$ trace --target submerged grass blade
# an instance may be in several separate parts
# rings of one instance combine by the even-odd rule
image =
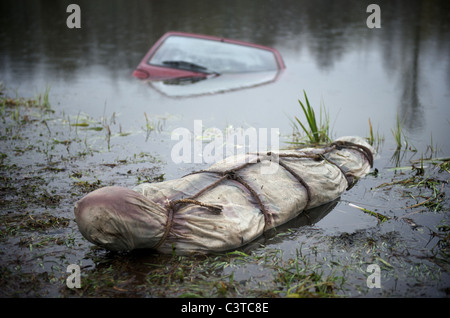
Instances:
[[[367,209],[361,207],[351,203],[349,203],[349,206],[356,208],[370,215],[375,216],[380,223],[382,223],[390,219],[390,217],[384,215]]]

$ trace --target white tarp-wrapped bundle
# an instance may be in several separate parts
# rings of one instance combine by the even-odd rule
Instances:
[[[150,248],[166,254],[174,252],[181,254],[196,252],[204,253],[231,250],[244,245],[258,237],[265,231],[280,225],[296,217],[303,211],[329,202],[337,198],[359,178],[365,175],[373,164],[373,148],[360,137],[342,137],[324,148],[315,148],[233,156],[215,164],[208,169],[190,174],[179,179],[155,183],[141,184],[132,190],[120,187],[106,187],[93,191],[76,203],[75,210],[76,221],[83,236],[91,242],[107,249],[117,251]]]

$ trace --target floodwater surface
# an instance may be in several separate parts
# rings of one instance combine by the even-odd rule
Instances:
[[[450,127],[450,8],[448,1],[377,1],[381,10],[381,28],[369,28],[366,23],[370,1],[149,1],[76,1],[81,10],[81,29],[69,29],[66,24],[68,1],[2,1],[0,5],[0,77],[3,99],[0,150],[2,168],[0,292],[1,297],[63,296],[171,297],[186,296],[227,297],[345,296],[447,297],[450,287],[448,242]],[[268,137],[268,146],[290,147],[297,136],[291,123],[294,116],[304,120],[298,100],[304,101],[304,91],[318,116],[321,109],[328,114],[332,138],[347,135],[370,136],[369,118],[372,126],[377,153],[373,171],[335,202],[289,223],[236,252],[196,257],[161,256],[150,252],[114,254],[93,246],[80,235],[73,219],[73,205],[82,196],[100,186],[117,185],[132,187],[142,182],[156,182],[176,178],[208,166],[200,153],[193,153],[190,162],[175,163],[172,150],[179,140],[171,133],[182,127],[194,133],[196,123],[224,134],[232,128],[278,131],[277,141]],[[279,74],[263,74],[251,86],[241,77],[242,84],[236,85],[237,79],[208,80],[180,85],[144,82],[131,76],[132,72],[153,43],[168,30],[207,34],[252,42],[276,48],[283,57],[287,69]],[[82,288],[71,289],[66,286],[68,264],[80,264]],[[381,269],[381,286],[369,287],[367,267],[376,263]],[[401,128],[401,146],[397,147],[393,132]],[[17,102],[20,98],[37,101],[34,106]],[[215,136],[200,136],[205,146]],[[380,215],[365,213],[357,205]],[[49,105],[43,105],[47,90]]]

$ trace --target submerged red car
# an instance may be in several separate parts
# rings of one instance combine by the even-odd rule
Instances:
[[[144,57],[132,74],[139,79],[160,80],[187,78],[200,78],[214,77],[224,74],[257,72],[278,71],[284,69],[285,65],[280,54],[276,49],[251,43],[212,36],[179,32],[168,32],[158,40]]]

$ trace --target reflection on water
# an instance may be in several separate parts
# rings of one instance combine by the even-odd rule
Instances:
[[[444,67],[450,70],[450,65],[448,61],[450,42],[448,38],[450,29],[449,20],[450,6],[442,2],[415,1],[412,6],[395,6],[391,4],[392,10],[388,10],[388,14],[398,18],[385,19],[383,27],[395,30],[399,35],[384,33],[383,37],[388,43],[384,48],[386,68],[397,71],[400,94],[400,118],[404,118],[406,127],[413,130],[424,126],[423,107],[422,103],[430,102],[420,98],[420,90],[425,88],[426,83],[422,81],[422,73],[428,71],[423,62],[428,58],[435,59],[442,62]]]
[[[272,71],[270,72],[253,72],[247,73],[225,74],[218,76],[207,78],[197,78],[179,79],[160,81],[149,81],[149,85],[159,92],[169,97],[188,97],[221,93],[255,87],[273,82],[279,77],[279,71]]]
[[[250,251],[263,245],[278,243],[283,243],[284,238],[277,235],[280,233],[288,232],[291,229],[297,229],[301,227],[307,226],[311,226],[319,222],[323,219],[336,207],[339,202],[339,198],[335,200],[327,203],[318,207],[313,208],[303,212],[293,219],[284,224],[272,229],[265,232],[264,235],[258,238],[250,243],[246,245],[242,248],[246,253],[250,253]]]
[[[12,87],[26,86],[38,82],[52,82],[53,93],[76,84],[76,89],[88,92],[93,82],[99,82],[97,94],[109,97],[128,77],[143,55],[160,36],[170,30],[209,34],[257,43],[277,48],[285,59],[288,74],[266,100],[274,104],[273,94],[277,94],[281,105],[295,102],[297,94],[309,84],[309,95],[327,95],[326,102],[345,108],[346,116],[357,116],[359,104],[367,105],[369,111],[378,108],[376,113],[359,118],[353,118],[353,122],[365,122],[369,116],[383,122],[380,112],[388,115],[390,123],[395,122],[396,107],[408,130],[423,133],[435,124],[440,126],[435,135],[449,133],[443,118],[448,115],[447,103],[450,80],[450,3],[444,0],[377,1],[381,8],[382,29],[368,29],[365,23],[367,17],[366,8],[372,1],[332,1],[286,0],[214,1],[214,5],[204,0],[176,1],[162,1],[80,0],[82,29],[69,29],[65,26],[67,15],[66,10],[69,0],[53,2],[30,0],[3,0],[0,4],[0,70],[3,82]],[[359,85],[363,82],[368,84],[359,92]],[[437,109],[436,118],[427,114]],[[266,121],[275,120],[270,114]],[[359,125],[354,128],[361,134]],[[127,85],[137,85],[130,80]],[[129,101],[131,96],[122,96]],[[358,85],[351,82],[357,79]]]

